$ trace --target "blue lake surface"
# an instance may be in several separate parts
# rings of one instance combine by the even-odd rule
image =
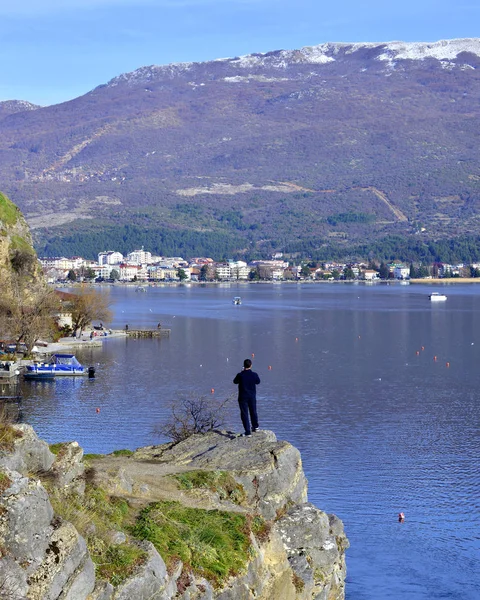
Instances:
[[[347,552],[347,600],[431,600],[436,599],[477,600],[480,596],[480,286],[463,284],[440,286],[416,285],[292,284],[221,284],[203,287],[191,285],[149,288],[144,295],[122,286],[110,288],[115,316],[111,328],[156,327],[158,322],[172,330],[169,338],[141,340],[108,338],[102,348],[78,351],[75,355],[86,365],[96,365],[97,378],[54,382],[24,382],[23,420],[33,425],[40,436],[50,442],[76,439],[87,452],[106,452],[167,441],[154,431],[169,416],[172,402],[186,395],[202,396],[224,398],[236,393],[232,380],[246,358],[254,354],[254,367],[262,381],[258,389],[260,425],[299,448],[309,483],[309,500],[325,511],[334,513],[342,519],[352,547]],[[226,428],[242,431],[235,398],[227,405]],[[448,294],[446,303],[429,303],[428,296],[433,290]],[[242,296],[242,306],[233,306],[232,298]],[[405,512],[405,522],[398,523],[397,513]]]

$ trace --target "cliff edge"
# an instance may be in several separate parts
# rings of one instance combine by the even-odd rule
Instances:
[[[271,431],[262,431],[247,439],[221,430],[193,436],[181,442],[141,448],[134,452],[125,450],[106,455],[85,455],[75,441],[47,446],[29,425],[2,425],[0,444],[0,598],[7,600],[215,600],[343,600],[345,587],[345,551],[348,546],[342,523],[335,515],[328,515],[307,502],[307,485],[299,451],[287,442],[277,440]]]

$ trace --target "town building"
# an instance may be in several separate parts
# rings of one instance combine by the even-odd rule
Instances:
[[[363,279],[366,281],[373,281],[379,279],[379,273],[376,271],[371,269],[367,269],[363,271]]]
[[[395,265],[393,271],[395,280],[396,279],[405,279],[409,278],[410,272],[410,268],[404,265]]]
[[[142,248],[139,250],[135,250],[127,254],[126,261],[128,264],[139,265],[144,265],[152,262],[152,256],[150,252],[146,251]]]
[[[102,252],[98,254],[98,265],[118,265],[124,261],[124,256],[120,252],[114,251],[105,251],[107,252]]]

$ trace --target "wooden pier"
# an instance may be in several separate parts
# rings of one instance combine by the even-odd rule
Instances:
[[[162,328],[150,329],[146,330],[134,329],[125,329],[127,335],[130,337],[139,338],[150,338],[165,337],[169,337],[171,329]]]

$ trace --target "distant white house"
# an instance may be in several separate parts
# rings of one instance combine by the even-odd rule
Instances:
[[[406,279],[409,277],[410,273],[410,268],[406,266],[402,265],[398,265],[394,267],[394,278],[397,279]]]
[[[363,273],[363,277],[365,281],[375,281],[373,280],[379,279],[379,274],[377,271],[370,269],[366,269]]]

